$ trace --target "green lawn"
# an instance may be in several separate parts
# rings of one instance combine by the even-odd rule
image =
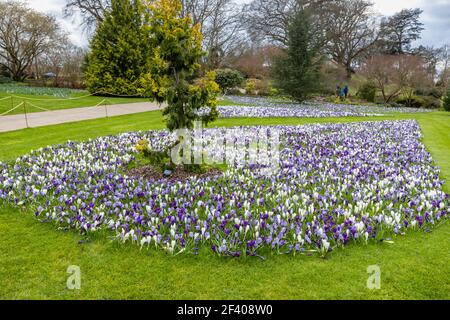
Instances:
[[[450,222],[445,222],[431,233],[415,232],[405,237],[394,238],[394,244],[370,244],[366,246],[352,246],[335,251],[326,260],[313,256],[270,256],[264,261],[257,258],[232,259],[215,257],[207,249],[198,256],[184,255],[173,257],[160,251],[148,250],[140,251],[138,247],[111,242],[106,235],[97,234],[88,242],[78,243],[85,238],[74,232],[57,231],[53,225],[39,223],[30,212],[4,205],[0,209],[0,298],[71,299],[246,299],[450,299]],[[10,160],[33,149],[69,140],[83,140],[93,137],[134,130],[160,129],[164,128],[160,112],[145,113],[48,127],[35,128],[0,134],[0,160]],[[430,114],[396,115],[380,118],[276,119],[222,119],[213,124],[218,126],[287,124],[291,125],[322,122],[345,122],[390,119],[417,119],[423,130],[424,142],[442,169],[442,178],[446,180],[445,191],[450,192],[450,113],[435,112]],[[69,265],[81,266],[82,282],[80,291],[66,290],[67,269]],[[381,289],[373,291],[366,289],[368,265],[378,265],[381,269]]]
[[[82,93],[73,94],[70,99],[59,98],[52,96],[42,96],[23,94],[14,94],[14,97],[3,100],[0,100],[0,114],[6,112],[25,101],[26,105],[26,112],[29,113],[46,111],[38,108],[42,108],[50,110],[54,110],[75,108],[96,106],[100,103],[104,103],[109,105],[116,104],[121,104],[150,101],[148,99],[138,98],[121,98],[113,97],[87,96],[89,92],[80,92]],[[21,106],[7,115],[22,114],[25,112],[25,108],[23,105]],[[11,94],[0,92],[0,99],[11,96]],[[102,102],[105,98],[107,101]]]

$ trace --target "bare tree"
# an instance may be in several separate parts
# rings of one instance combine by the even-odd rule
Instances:
[[[418,56],[422,58],[424,61],[426,65],[427,70],[429,74],[430,79],[435,80],[437,77],[438,71],[438,67],[442,54],[442,52],[443,48],[435,48],[431,46],[424,46],[420,45],[420,46],[413,50],[413,54]]]
[[[365,63],[363,70],[367,77],[375,83],[378,89],[381,93],[383,97],[384,102],[388,103],[400,94],[402,88],[398,86],[392,86],[395,76],[393,68],[396,58],[395,56],[383,55],[376,55],[368,59]]]
[[[299,10],[299,2],[296,0],[255,0],[245,7],[247,25],[249,32],[253,38],[257,38],[269,41],[278,44],[286,45],[288,41],[287,31],[295,13]]]
[[[217,0],[181,0],[182,10],[182,16],[190,16],[194,24],[199,24],[203,26],[208,18],[211,14],[214,9],[212,8]]]
[[[103,21],[106,11],[110,9],[111,5],[111,0],[67,0],[64,10],[66,17],[71,17],[74,13],[79,12],[82,18],[82,22],[88,30],[94,28],[99,22]]]
[[[111,0],[66,0],[65,10],[66,17],[71,17],[75,12],[79,12],[83,19],[82,23],[89,28],[95,27],[98,23],[103,21],[107,11],[111,9]],[[180,0],[182,7],[182,16],[190,16],[193,20],[194,24],[203,24],[207,18],[211,13],[211,4],[217,0]]]
[[[445,44],[444,46],[440,48],[440,52],[439,57],[443,65],[443,69],[445,70],[449,68],[450,68],[450,44]]]
[[[439,49],[439,53],[438,55],[439,61],[438,63],[440,71],[439,76],[439,81],[438,81],[443,88],[444,92],[447,92],[449,87],[450,79],[450,44],[446,44]]]
[[[397,57],[398,59],[398,83],[400,83],[402,87],[402,96],[408,101],[412,101],[413,98],[417,90],[431,87],[434,83],[433,78],[430,74],[428,68],[428,64],[426,60],[422,57],[414,55],[401,55]]]
[[[411,99],[416,89],[421,88],[430,84],[425,62],[421,57],[412,55],[376,55],[368,59],[364,65],[363,70],[367,77],[374,82],[381,93],[385,103],[388,103],[401,94],[407,99]]]
[[[233,1],[227,0],[214,0],[213,3],[212,10],[209,16],[204,22],[203,26],[204,42],[205,48],[208,52],[207,63],[207,68],[214,69],[222,67],[224,61],[242,42],[244,38],[242,35],[243,27],[240,8]]]
[[[324,28],[322,24],[326,21],[323,16],[327,11],[327,7],[337,0],[255,0],[245,6],[245,20],[248,31],[253,39],[278,45],[286,46],[288,41],[288,30],[295,14],[302,10],[306,10],[312,17],[314,32],[317,34],[316,41],[323,41],[322,37]]]
[[[66,87],[79,88],[83,87],[84,74],[83,69],[86,61],[87,51],[84,49],[73,45],[69,45],[64,52],[64,60],[61,71],[62,79],[59,85]]]
[[[39,13],[29,8],[24,4],[20,2],[9,1],[4,3],[0,3],[0,63],[10,74],[12,79],[18,81],[23,81],[27,76],[25,72],[34,63],[35,59],[45,52],[65,39],[66,35],[61,30],[54,17]]]
[[[268,46],[258,47],[259,46],[241,48],[242,52],[237,52],[231,57],[229,62],[232,67],[238,70],[246,76],[246,77],[251,78],[262,79],[267,78],[270,74],[270,70],[271,64],[274,58],[283,54],[282,50],[278,47],[273,45],[266,45]]]
[[[328,42],[325,49],[335,62],[345,68],[349,80],[354,72],[355,63],[375,44],[378,39],[378,29],[375,17],[371,10],[373,5],[372,3],[365,0],[340,0],[335,2],[328,7],[328,14],[324,16],[329,20],[325,23]]]
[[[241,42],[243,38],[240,34],[242,31],[241,6],[237,5],[233,0],[181,0],[182,6],[182,15],[191,17],[194,24],[199,24],[204,37],[204,47],[208,54],[204,65],[209,69],[221,68],[225,59]]]
[[[85,49],[76,46],[68,41],[64,41],[59,45],[52,48],[40,56],[36,61],[36,63],[43,74],[48,73],[52,73],[56,76],[53,78],[54,86],[71,87],[78,88],[82,86],[83,74],[82,68],[85,62],[86,55],[87,53]]]
[[[55,76],[54,80],[54,84],[57,85],[61,73],[64,65],[65,53],[67,49],[70,45],[69,41],[61,42],[59,45],[53,46],[35,60],[36,76],[39,77],[41,73],[53,73]]]

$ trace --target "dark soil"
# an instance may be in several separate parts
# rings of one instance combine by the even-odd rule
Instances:
[[[127,175],[134,178],[140,178],[148,180],[156,180],[154,181],[164,180],[174,182],[181,181],[185,181],[191,178],[195,178],[202,179],[206,178],[219,176],[223,174],[223,172],[216,168],[207,168],[206,172],[198,173],[188,171],[182,166],[177,166],[170,176],[166,176],[159,170],[150,165],[143,166],[131,169],[126,172]]]

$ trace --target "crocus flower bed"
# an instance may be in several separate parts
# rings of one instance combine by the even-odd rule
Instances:
[[[363,112],[363,109],[359,110],[351,110],[350,106],[344,106],[346,107],[328,104],[322,105],[294,105],[286,107],[281,105],[272,107],[246,106],[223,106],[217,107],[221,118],[239,118],[243,117],[254,118],[272,118],[277,117],[281,118],[290,117],[317,118],[334,117],[361,117],[370,116],[374,117],[378,116],[382,116],[385,114],[367,113]]]
[[[252,163],[231,165],[221,176],[183,181],[153,181],[130,178],[123,173],[136,155],[135,144],[143,138],[148,140],[152,148],[157,149],[172,143],[174,138],[168,132],[138,132],[100,138],[82,143],[73,142],[38,150],[19,158],[12,164],[0,163],[0,200],[34,208],[36,216],[42,221],[52,221],[62,227],[75,228],[86,234],[102,229],[110,229],[118,241],[130,241],[147,248],[161,248],[173,254],[184,252],[197,254],[202,246],[221,256],[266,256],[271,253],[300,253],[313,250],[323,255],[336,247],[385,239],[394,235],[404,235],[408,230],[429,229],[449,217],[449,196],[443,192],[438,169],[420,141],[420,129],[416,121],[387,121],[364,123],[269,127],[281,133],[282,147],[280,151],[279,170],[269,176],[261,174],[260,168]],[[213,139],[217,134],[250,142],[258,127],[247,127],[245,136],[233,136],[233,129],[208,129],[204,131],[210,153],[217,149]],[[237,152],[230,148],[225,152]]]
[[[41,87],[35,87],[23,85],[11,84],[0,84],[0,92],[8,94],[13,94],[44,96],[52,96],[58,98],[69,98],[73,94],[78,94],[84,92],[81,90],[63,88]]]
[[[278,101],[272,101],[265,98],[229,96],[228,99],[236,103],[245,104],[249,106],[220,106],[218,109],[221,116],[225,118],[248,117],[254,117],[258,118],[265,117],[300,117],[311,118],[334,117],[350,117],[381,116],[394,113],[407,113],[428,112],[430,111],[425,109],[405,108],[396,108],[380,106],[366,106],[326,103],[315,103],[309,102],[301,104]]]

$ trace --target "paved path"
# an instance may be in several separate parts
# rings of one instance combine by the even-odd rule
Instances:
[[[27,114],[28,122],[28,127],[24,114],[4,116],[0,116],[0,132],[5,132],[23,129],[29,127],[37,127],[65,123],[92,119],[105,118],[107,114],[109,117],[114,116],[139,113],[149,111],[160,110],[164,107],[160,107],[157,103],[144,102],[142,103],[137,103],[114,105],[91,107],[77,108],[31,113]]]

